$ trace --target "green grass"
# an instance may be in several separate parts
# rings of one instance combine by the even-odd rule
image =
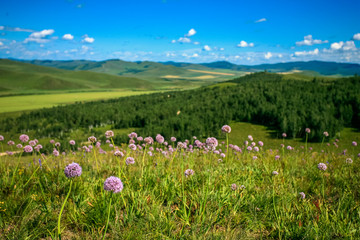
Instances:
[[[18,96],[0,97],[0,113],[13,112],[21,111],[32,110],[43,108],[47,108],[59,105],[72,103],[77,102],[116,98],[135,95],[139,95],[152,93],[155,91],[140,91],[120,90],[119,91],[91,92],[62,93],[60,93],[32,95]]]
[[[126,153],[124,158],[115,157],[110,147],[103,142],[102,147],[108,154],[101,154],[96,147],[91,153],[78,152],[74,155],[66,148],[67,155],[57,157],[50,155],[43,158],[35,154],[23,156],[1,156],[0,165],[0,239],[57,239],[57,221],[61,207],[69,190],[70,180],[65,177],[63,169],[68,163],[77,162],[82,166],[82,175],[73,180],[72,188],[61,218],[61,231],[62,239],[100,239],[104,233],[110,197],[110,192],[103,191],[103,183],[108,176],[119,176],[124,184],[123,192],[113,194],[110,215],[109,227],[106,235],[106,239],[320,239],[356,239],[360,237],[359,200],[359,162],[356,156],[360,149],[351,145],[350,139],[345,139],[346,134],[354,134],[347,130],[339,143],[348,149],[346,155],[338,155],[339,149],[334,146],[327,147],[324,153],[302,150],[299,146],[290,151],[265,150],[271,145],[266,130],[258,126],[239,123],[231,125],[230,143],[239,145],[243,150],[243,154],[231,150],[221,163],[217,160],[222,157],[214,153],[196,149],[192,152],[178,149],[165,155],[154,150],[152,158],[147,154],[150,150],[148,145],[145,149],[133,151],[125,145],[119,146],[119,150]],[[247,152],[241,142],[251,134],[255,141],[264,140],[264,147],[258,152]],[[135,159],[135,165],[126,165],[125,160],[129,155]],[[321,171],[316,167],[320,162],[327,163],[327,171]],[[185,169],[194,169],[194,175],[185,178]],[[155,143],[153,147],[160,147],[167,152],[166,146]],[[305,199],[300,199],[299,192],[306,193]],[[352,164],[346,164],[347,157],[354,160]],[[39,168],[38,158],[42,159],[42,168]],[[231,184],[236,184],[237,188],[232,191]],[[275,161],[275,155],[279,155],[280,159]],[[272,171],[277,171],[279,175],[273,175]]]

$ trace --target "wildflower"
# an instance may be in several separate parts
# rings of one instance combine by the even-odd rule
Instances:
[[[132,139],[135,138],[137,138],[137,133],[133,132],[129,134],[128,137]]]
[[[70,140],[69,143],[71,145],[75,145],[75,141],[74,140]]]
[[[51,143],[49,144],[55,144],[55,140],[51,139],[49,142]]]
[[[168,142],[165,141],[163,144],[166,146],[168,146]]]
[[[140,141],[138,142],[143,141],[143,137],[139,136],[138,138],[137,136],[137,141]]]
[[[280,155],[276,155],[275,158],[275,160],[279,160],[280,159]]]
[[[353,160],[351,158],[347,158],[346,161],[346,163],[351,164],[353,163]]]
[[[323,163],[319,163],[317,167],[318,167],[319,170],[325,171],[327,169],[327,165]]]
[[[301,199],[305,199],[305,195],[306,196],[304,192],[300,192],[299,194]]]
[[[357,142],[355,141],[353,141],[352,144],[353,146],[357,146]]]
[[[280,147],[283,148],[286,146],[284,144],[280,144]]]
[[[131,139],[129,140],[129,144],[134,144],[135,142],[135,140]]]
[[[223,152],[222,154],[221,152],[220,157],[225,158],[226,156]]]
[[[152,146],[150,147],[149,148],[150,151],[154,151],[154,149]]]
[[[95,147],[100,148],[101,144],[99,141],[97,143],[96,141]]]
[[[206,139],[206,144],[209,149],[214,149],[218,146],[218,142],[217,139],[213,137],[210,137]]]
[[[248,135],[248,139],[251,141],[253,141],[253,137],[250,135]]]
[[[146,137],[144,140],[145,143],[148,144],[153,144],[154,142],[153,138],[151,137]]]
[[[225,125],[221,128],[222,132],[226,133],[230,133],[231,131],[231,127],[229,125]]]
[[[55,145],[55,147],[60,147],[61,146],[60,142],[56,142]]]
[[[231,186],[231,190],[235,191],[238,187],[234,182]]]
[[[111,142],[108,138],[105,142],[106,144],[110,144]]]
[[[53,149],[53,154],[55,157],[59,156],[59,151],[56,150],[58,149]]]
[[[131,144],[128,146],[131,150],[135,151],[137,148],[135,144]]]
[[[125,155],[120,151],[118,150],[114,152],[114,156],[122,157]]]
[[[29,140],[29,145],[30,145],[34,147],[37,143],[35,140],[31,140],[30,142]]]
[[[323,135],[326,137],[330,136],[329,135],[329,133],[325,131],[324,133],[323,131]]]
[[[67,178],[71,178],[79,176],[82,174],[82,169],[80,165],[76,163],[74,163],[74,162],[70,164],[65,167],[64,172],[64,173]]]
[[[23,150],[25,151],[23,152],[31,153],[29,152],[33,152],[33,147],[29,145],[26,145]]]
[[[258,144],[260,147],[263,147],[264,143],[261,141],[259,141]]]
[[[34,148],[38,153],[40,150],[41,148],[42,150],[43,146],[39,144],[40,145],[35,146]]]
[[[253,148],[255,152],[259,152],[259,147],[256,146]]]
[[[105,134],[106,138],[109,138],[114,137],[114,132],[110,130],[106,131]]]
[[[4,136],[0,135],[0,141],[3,141],[4,140]]]
[[[194,170],[191,169],[187,169],[187,171],[186,169],[184,173],[186,177],[193,175],[194,175]]]
[[[16,147],[19,148],[23,148],[22,144],[17,144]]]
[[[122,191],[123,189],[123,184],[121,180],[117,177],[112,176],[108,178],[107,178],[104,183],[104,190],[108,191],[112,191],[113,193],[117,193]]]
[[[280,174],[276,171],[273,171],[272,174],[273,175],[277,175]]]
[[[175,143],[176,139],[175,137],[171,137],[170,141],[171,140],[173,143],[174,141]]]
[[[293,148],[291,146],[287,146],[287,150],[292,150]]]
[[[109,144],[109,147],[112,148],[114,147],[113,144]]]
[[[153,153],[150,151],[149,151],[146,153],[150,156],[153,156]]]
[[[244,141],[244,145],[248,146],[247,145],[250,143],[248,141]]]
[[[19,138],[20,140],[20,141],[24,143],[29,141],[29,136],[24,134],[22,134],[22,136],[21,134]]]
[[[305,131],[308,135],[311,131],[310,128],[306,128]]]
[[[252,147],[250,146],[248,146],[247,149],[248,151],[252,151]]]
[[[126,160],[126,164],[128,165],[136,163],[135,162],[134,158],[130,157],[129,156]]]
[[[242,185],[238,188],[240,189],[242,189],[240,190],[247,188],[243,185]]]
[[[181,142],[178,142],[177,145],[178,148],[181,148],[186,149],[187,147],[186,143],[184,142],[185,143]]]
[[[157,134],[156,139],[157,142],[161,144],[164,143],[164,139],[165,140],[163,136],[159,134]]]
[[[88,136],[88,141],[94,143],[95,143],[97,139],[96,138],[95,136],[90,136],[89,138]]]
[[[287,134],[286,133],[282,133],[282,137],[285,138],[287,137]]]
[[[223,159],[218,159],[218,163],[224,162],[223,161]]]
[[[257,156],[253,156],[253,160],[256,160],[258,157]]]

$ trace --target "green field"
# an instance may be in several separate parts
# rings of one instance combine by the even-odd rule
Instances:
[[[14,112],[32,110],[51,107],[65,104],[69,104],[77,102],[90,101],[96,100],[116,98],[137,95],[148,94],[156,91],[136,91],[118,90],[120,91],[88,92],[65,93],[43,94],[16,96],[0,97],[0,113]]]

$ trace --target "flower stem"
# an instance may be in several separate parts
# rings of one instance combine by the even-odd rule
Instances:
[[[61,216],[64,209],[64,207],[70,194],[73,181],[74,180],[70,180],[70,185],[68,193],[64,201],[59,214],[58,223],[58,234],[59,240],[61,240],[61,226],[60,228],[61,220]]]
[[[110,215],[110,211],[111,207],[112,197],[113,193],[111,192],[110,200],[109,204],[108,213],[106,225],[103,237],[103,240],[105,239],[106,234],[108,226]]]

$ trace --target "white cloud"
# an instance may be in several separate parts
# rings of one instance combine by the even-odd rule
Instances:
[[[267,21],[267,19],[266,18],[262,18],[260,19],[255,21],[255,23],[258,23]]]
[[[296,45],[299,46],[311,46],[315,44],[319,44],[328,43],[328,40],[324,40],[323,42],[323,40],[313,39],[312,35],[306,35],[308,36],[304,36],[304,40],[302,41],[296,42]]]
[[[360,33],[357,33],[356,35],[355,33],[352,39],[355,40],[359,40],[360,42]]]
[[[331,50],[345,50],[343,51],[355,50],[357,49],[355,45],[354,41],[345,41],[347,42],[339,41],[341,42],[336,42],[331,44]]]
[[[4,45],[0,40],[0,46],[3,46]]]
[[[0,30],[4,30],[4,26],[0,26]]]
[[[266,52],[268,53],[264,54],[265,59],[270,59],[272,56],[271,52]]]
[[[211,51],[211,48],[207,45],[206,45],[202,48],[206,51]]]
[[[180,37],[177,41],[177,42],[184,43],[190,43],[191,41],[191,39],[186,37]]]
[[[62,39],[67,40],[73,40],[74,38],[74,36],[70,34],[64,34],[62,38]]]
[[[226,50],[223,48],[218,49],[221,51],[222,51]]]
[[[296,57],[297,56],[302,56],[313,55],[317,55],[319,54],[319,50],[317,47],[315,50],[311,51],[299,51],[294,53]]]
[[[94,38],[87,36],[89,35],[84,35],[83,37],[85,38],[81,41],[83,42],[88,43],[92,43],[96,40]]]
[[[194,57],[196,57],[194,58],[199,57],[199,54],[195,53],[191,56]]]
[[[192,28],[192,29],[189,30],[187,34],[185,34],[186,37],[190,37],[196,34],[196,30]]]
[[[197,41],[192,43],[195,45],[199,45],[201,43]]]
[[[171,43],[176,43],[177,41],[176,40],[172,40]]]
[[[238,47],[243,47],[241,48],[248,47],[253,47],[254,45],[254,43],[247,43],[247,42],[242,40],[237,46]]]
[[[52,29],[47,29],[43,30],[39,32],[35,32],[31,33],[29,37],[32,38],[43,38],[53,34],[54,32],[54,30]]]

